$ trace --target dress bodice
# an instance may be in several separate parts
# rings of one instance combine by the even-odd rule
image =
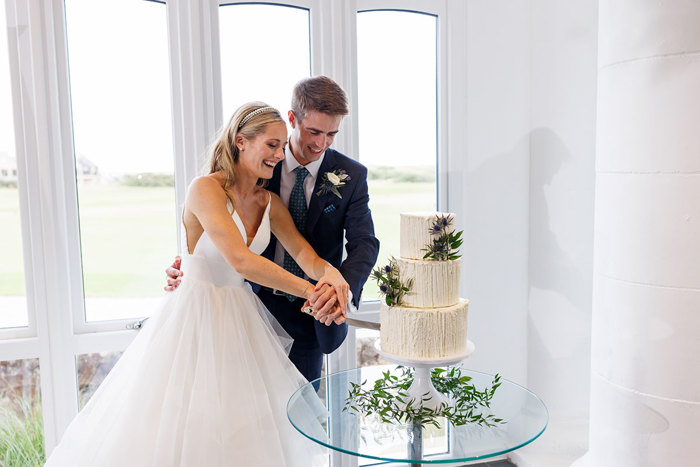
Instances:
[[[191,255],[186,252],[182,255],[182,263],[183,279],[190,278],[212,283],[216,286],[231,286],[238,287],[242,286],[245,280],[234,268],[230,266],[211,240],[205,230],[199,239]],[[271,202],[269,198],[260,224],[248,247],[250,251],[258,255],[264,251],[270,240],[271,231],[269,217]],[[246,243],[248,239],[244,225],[240,217],[229,201],[227,206],[238,229]],[[186,238],[182,244],[187,246]]]

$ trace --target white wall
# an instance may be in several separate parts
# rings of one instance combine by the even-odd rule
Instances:
[[[592,294],[594,193],[595,187],[595,145],[597,74],[597,0],[560,1],[554,0],[532,0],[530,177],[528,339],[528,387],[543,399],[550,411],[550,425],[541,439],[515,456],[527,460],[520,465],[553,466],[569,465],[587,450],[588,424]]]
[[[522,465],[568,465],[586,450],[589,389],[596,101],[597,54],[597,0],[515,0],[467,0],[465,111],[467,116],[463,161],[450,169],[450,196],[461,201],[450,205],[462,221],[465,232],[463,291],[470,300],[469,334],[478,350],[467,362],[470,368],[500,374],[529,388],[539,395],[550,409],[551,422],[546,434],[520,457]]]
[[[463,264],[462,271],[464,296],[470,299],[469,334],[476,347],[476,353],[466,362],[469,368],[491,373],[498,372],[508,379],[526,385],[527,336],[526,332],[528,229],[529,46],[528,2],[500,0],[467,1],[466,60],[466,100],[463,104],[466,117],[465,147],[461,148],[461,163],[456,159],[450,174],[451,209],[455,212],[464,231]]]
[[[528,385],[546,401],[551,412],[587,413],[589,388],[593,229],[595,165],[596,84],[597,68],[597,0],[566,2],[555,0],[533,0],[531,53],[532,61],[530,163],[530,205],[528,347]]]

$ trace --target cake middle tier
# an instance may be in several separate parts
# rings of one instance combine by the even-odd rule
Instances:
[[[404,296],[403,303],[407,307],[428,308],[450,306],[456,304],[459,299],[459,286],[461,259],[444,261],[426,260],[417,260],[401,258],[397,258],[396,262],[402,283],[412,279],[413,283],[408,293]]]

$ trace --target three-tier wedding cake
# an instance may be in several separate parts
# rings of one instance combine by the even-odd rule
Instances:
[[[454,213],[401,213],[400,218],[400,258],[395,259],[386,269],[397,268],[398,276],[403,284],[410,284],[398,303],[388,304],[382,303],[380,311],[380,339],[382,352],[394,357],[416,360],[432,360],[458,357],[467,353],[467,324],[468,300],[458,297],[461,260],[450,249],[449,242],[455,238],[453,223]],[[426,252],[431,254],[425,260]]]

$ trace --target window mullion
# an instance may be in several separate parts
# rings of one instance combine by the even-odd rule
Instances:
[[[444,51],[439,53],[439,59],[443,64],[445,80],[445,93],[438,91],[441,107],[445,110],[440,113],[441,121],[440,129],[444,136],[439,139],[446,142],[440,152],[438,182],[440,188],[439,197],[439,205],[447,211],[456,213],[458,219],[469,219],[462,202],[465,198],[463,174],[467,172],[467,156],[464,151],[468,146],[468,132],[463,130],[467,127],[467,88],[464,84],[467,80],[467,48],[463,45],[467,43],[467,6],[461,2],[448,4],[449,13],[443,22],[445,33],[444,41],[452,47],[443,47]],[[465,290],[465,281],[463,277],[461,290]]]
[[[358,152],[359,142],[357,130],[357,59],[356,36],[356,0],[344,0],[335,2],[318,2],[311,11],[311,35],[312,75],[325,75],[336,81],[347,93],[350,105],[350,114],[344,119],[340,131],[335,139],[334,148],[354,159],[358,159]]]
[[[204,162],[205,151],[222,122],[222,100],[219,46],[218,0],[167,0],[172,100],[173,128],[173,149],[175,161],[175,183],[177,206],[183,206],[187,188],[192,179],[199,175]],[[179,232],[182,213],[177,209],[177,227]]]
[[[42,400],[46,449],[49,453],[77,411],[75,371],[70,342],[73,330],[70,310],[81,305],[73,299],[80,294],[80,262],[75,250],[77,243],[77,207],[73,177],[72,146],[68,100],[67,59],[65,51],[65,30],[63,24],[63,3],[59,0],[44,2],[27,2],[20,0],[7,0],[10,35],[13,82],[23,84],[14,88],[20,104],[16,110],[18,158],[24,158],[27,172],[27,201],[23,208],[29,217],[29,231],[23,231],[31,257],[28,266],[31,271],[30,289],[32,310],[35,314],[41,369]]]

